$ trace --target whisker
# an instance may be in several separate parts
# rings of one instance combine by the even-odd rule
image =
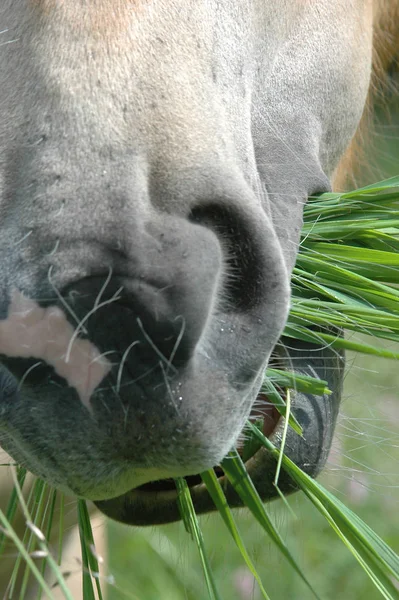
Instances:
[[[182,324],[181,329],[178,336],[172,351],[169,357],[169,362],[171,366],[173,364],[173,360],[179,346],[184,334],[185,330],[186,322],[183,316],[179,316],[181,317],[176,317],[175,321],[176,320],[180,318],[182,319]]]
[[[57,296],[59,300],[67,312],[72,316],[75,321],[79,324],[80,320],[78,316],[70,306],[65,299],[53,282],[51,278],[51,274],[54,266],[50,265],[48,272],[48,280],[53,290]],[[88,334],[87,330],[84,327],[82,330],[84,334]]]
[[[163,354],[156,345],[151,338],[147,333],[144,328],[140,318],[138,317],[136,318],[137,322],[145,338],[150,345],[163,362],[171,369],[177,374],[177,370],[169,361]]]
[[[66,364],[69,362],[70,356],[72,349],[73,344],[79,335],[80,331],[84,330],[83,324],[99,309],[120,299],[119,293],[124,289],[122,285],[115,293],[113,297],[108,300],[104,301],[97,306],[92,308],[79,323],[72,336],[68,345],[65,360]]]
[[[136,345],[140,343],[138,339],[129,345],[125,351],[122,357],[118,370],[116,386],[116,390],[119,395],[120,390],[122,374],[123,368],[130,350]]]
[[[40,366],[44,363],[41,361],[39,361],[28,368],[21,379],[18,384],[17,391],[18,392],[20,391],[25,381],[28,376],[33,370],[39,366]]]
[[[93,309],[97,309],[100,303],[101,298],[112,277],[112,268],[110,265],[108,274],[106,279],[103,285],[98,294],[93,306]]]
[[[27,233],[20,239],[16,242],[14,244],[15,246],[19,245],[29,237],[33,232],[33,230],[31,230]]]
[[[179,414],[179,410],[174,398],[172,390],[171,390],[169,382],[167,376],[167,370],[166,372],[164,366],[161,361],[160,363],[159,361],[159,365],[161,369],[164,379],[166,388],[170,399],[172,404],[175,409],[176,413]]]

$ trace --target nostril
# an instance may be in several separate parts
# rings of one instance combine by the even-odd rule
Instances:
[[[224,309],[244,310],[249,309],[256,305],[261,294],[262,282],[265,274],[263,265],[264,261],[254,238],[254,228],[247,216],[233,206],[228,206],[211,203],[196,207],[191,211],[190,220],[211,229],[217,236],[221,245],[224,257],[225,269],[223,285],[226,305]]]
[[[171,262],[170,277],[168,271],[148,262],[153,267],[146,276],[142,275],[133,277],[120,275],[109,277],[94,276],[82,279],[62,290],[62,294],[70,310],[69,320],[73,320],[80,337],[87,337],[101,353],[108,353],[113,361],[119,356],[133,373],[143,365],[150,367],[160,364],[167,367],[180,367],[186,364],[192,357],[208,318],[212,296],[212,289],[214,277],[210,277],[206,266],[187,271],[187,266],[183,261],[180,273],[173,262]]]
[[[164,361],[169,365],[177,365],[188,360],[192,354],[195,341],[190,338],[190,332],[186,332],[186,322],[178,307],[171,302],[167,289],[161,288],[142,280],[116,276],[106,280],[106,286],[102,277],[95,276],[81,280],[62,291],[78,323],[79,336],[87,336],[103,352],[121,356],[128,352],[130,361],[136,359],[149,365]]]
[[[128,289],[119,303],[119,307],[124,309],[130,323],[130,327],[136,331],[136,337],[140,345],[139,351],[143,354],[146,348],[152,356],[156,355],[166,362],[176,366],[187,361],[191,356],[194,350],[196,340],[190,339],[190,332],[186,330],[186,321],[183,315],[177,313],[176,307],[171,304],[168,298],[158,289],[151,289],[152,286],[145,286],[141,283],[137,285],[133,282],[128,282],[127,287]]]

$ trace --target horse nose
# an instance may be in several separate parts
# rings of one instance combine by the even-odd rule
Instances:
[[[114,256],[107,274],[86,277],[68,286],[62,294],[79,321],[78,329],[80,334],[88,333],[90,340],[96,344],[102,352],[117,350],[121,357],[130,348],[137,346],[129,358],[138,357],[141,364],[155,361],[171,365],[179,366],[189,361],[204,331],[216,300],[222,263],[220,245],[215,234],[208,229],[185,220],[166,218],[162,224],[153,222],[145,227],[145,233],[137,234],[131,244],[125,244],[125,251]],[[101,266],[95,265],[93,272],[101,271]]]

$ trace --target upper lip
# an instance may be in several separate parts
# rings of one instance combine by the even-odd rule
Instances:
[[[173,480],[161,480],[142,485],[117,498],[104,501],[96,501],[95,503],[100,510],[112,518],[128,523],[137,525],[160,524],[172,521],[178,520],[180,516],[177,501],[178,493]],[[186,477],[195,509],[197,513],[204,513],[214,509],[214,505],[205,485],[202,481],[200,475]],[[269,472],[274,473],[276,462],[266,448],[261,447],[245,463],[247,471],[252,479],[256,481],[258,469],[262,471],[263,478]],[[242,502],[220,467],[216,467],[215,470],[227,500],[230,506],[240,506]],[[278,444],[284,424],[282,418],[276,418],[274,429],[268,437],[272,443]],[[289,479],[283,474],[281,484],[282,491],[287,491],[291,484]],[[271,485],[270,490],[275,496],[277,492]],[[265,460],[270,466],[270,470],[264,467]]]

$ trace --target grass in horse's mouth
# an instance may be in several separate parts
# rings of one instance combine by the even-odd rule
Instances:
[[[279,412],[272,402],[271,403],[266,394],[260,392],[257,397],[256,401],[250,415],[250,420],[256,422],[258,426],[262,421],[260,429],[265,436],[269,438],[276,428],[281,417]],[[135,491],[151,492],[155,493],[176,491],[176,483],[175,479],[169,478],[167,479],[157,480],[149,482],[138,487]],[[245,440],[237,444],[238,451],[245,463],[252,458],[259,448],[259,445],[254,446],[246,445]],[[184,477],[189,488],[203,484],[202,476],[198,475],[191,475]],[[222,478],[225,474],[221,467],[217,466],[213,470],[218,478]]]

